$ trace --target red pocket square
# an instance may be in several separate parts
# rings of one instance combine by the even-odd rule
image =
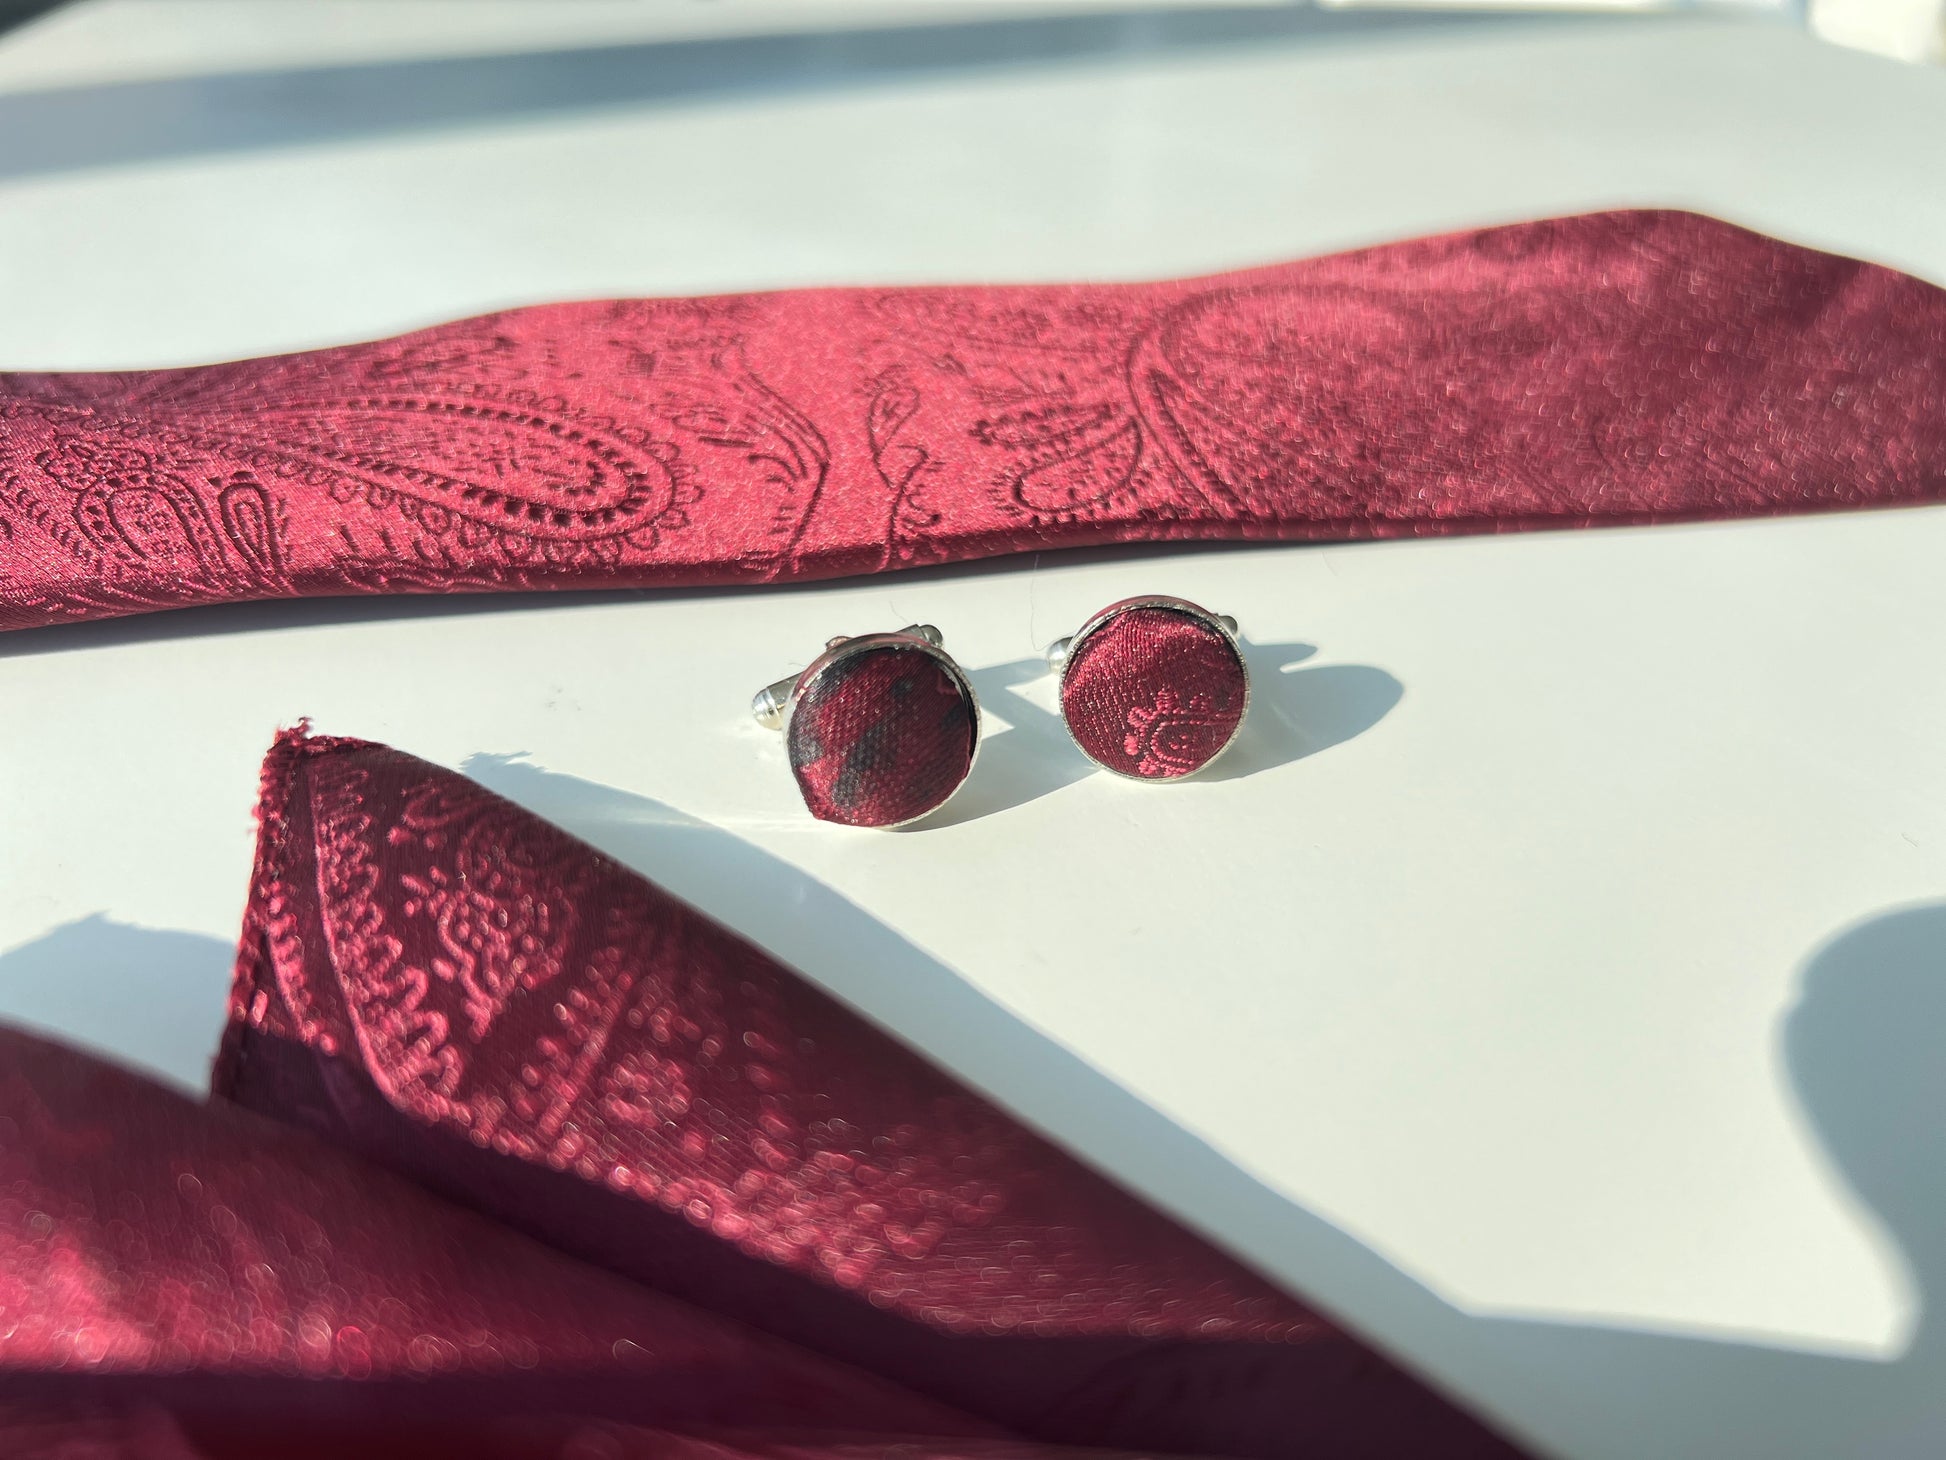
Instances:
[[[938,1436],[941,1443],[1002,1434],[997,1428],[551,1250],[297,1130],[220,1101],[200,1105],[84,1054],[0,1028],[0,1436],[5,1454],[89,1455],[184,1456],[485,1453],[452,1444],[455,1435],[505,1427],[534,1438],[533,1456],[567,1454],[546,1444],[606,1424]]]
[[[376,744],[291,734],[265,762],[259,853],[217,1089],[234,1100],[313,1130],[573,1255],[1045,1441],[1241,1456],[1507,1456],[1507,1443],[1392,1364],[1032,1132],[758,950],[599,853],[465,778]]]

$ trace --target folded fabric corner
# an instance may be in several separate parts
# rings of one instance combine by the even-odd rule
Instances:
[[[974,1438],[1002,1436],[996,1427],[553,1251],[306,1133],[220,1101],[201,1105],[98,1059],[16,1030],[0,1028],[0,1434],[6,1454],[178,1456],[408,1454],[399,1438],[420,1430],[529,1425],[537,1435],[604,1423]]]
[[[1515,1448],[1436,1392],[1043,1139],[769,957],[603,855],[465,778],[382,746],[296,731],[280,736],[265,765],[259,848],[216,1090],[230,1099],[315,1132],[566,1252],[1043,1441],[1233,1456],[1509,1456]]]

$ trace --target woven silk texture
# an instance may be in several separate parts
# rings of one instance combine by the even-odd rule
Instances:
[[[960,1417],[971,1433],[1164,1454],[1328,1460],[1510,1460],[1516,1448],[1424,1383],[1039,1137],[765,955],[599,853],[460,776],[371,743],[288,735],[265,764],[259,851],[216,1088],[219,1095],[382,1167],[670,1303],[683,1304]],[[306,1360],[337,1379],[358,1353],[321,1328]],[[261,1247],[238,1243],[230,1283],[251,1282]],[[472,1355],[450,1327],[429,1330]]]
[[[998,1437],[995,1427],[553,1252],[293,1129],[219,1101],[203,1106],[79,1053],[9,1030],[0,1032],[0,1453],[11,1459],[118,1460],[122,1457],[504,1456],[635,1456],[636,1448],[574,1450],[570,1439],[638,1425],[932,1435],[947,1456],[954,1441]],[[419,1430],[445,1437],[429,1451],[412,1443]],[[504,1445],[483,1442],[504,1427]]]
[[[135,373],[0,375],[0,627],[26,627],[192,604],[315,595],[718,584],[815,579],[1049,548],[1177,539],[1332,539],[1650,522],[1937,501],[1946,490],[1946,293],[1914,279],[1677,212],[1616,212],[1471,232],[1210,278],[1152,284],[837,290],[557,305],[510,311],[384,341],[233,364]]]

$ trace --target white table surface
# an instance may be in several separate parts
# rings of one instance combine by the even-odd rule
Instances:
[[[244,607],[0,639],[0,1010],[195,1087],[204,1079],[246,885],[256,764],[275,727],[301,716],[465,769],[717,914],[1129,1183],[1563,1457],[1929,1457],[1946,1450],[1946,1137],[1946,1027],[1945,511],[1437,542],[1052,558],[790,591]],[[1137,20],[1111,53],[859,77],[826,55],[737,90],[573,99],[571,57],[524,112],[468,111],[461,59],[402,76],[462,101],[384,119],[388,63],[368,45],[280,92],[266,74],[323,62],[297,41],[89,77],[88,10],[0,46],[0,362],[19,368],[181,363],[364,337],[526,300],[856,281],[1126,277],[1206,270],[1471,224],[1630,203],[1676,203],[1946,280],[1946,76],[1822,47],[1778,25],[1688,20],[1331,26],[1228,47],[1164,45]],[[776,743],[743,716],[750,690],[804,662],[826,635],[935,621],[981,688],[991,731],[977,777],[936,825],[892,836],[827,828],[802,815]],[[1243,621],[1261,694],[1245,741],[1215,779],[1158,789],[1091,774],[1064,742],[1034,654],[1109,599],[1176,591]]]

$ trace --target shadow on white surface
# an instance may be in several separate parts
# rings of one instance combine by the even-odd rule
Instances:
[[[1827,1355],[1649,1332],[1506,1320],[1477,1322],[1471,1329],[1490,1353],[1516,1360],[1562,1401],[1615,1427],[1615,1454],[1709,1456],[1732,1460],[1827,1456],[1859,1460],[1934,1460],[1946,1452],[1946,1321],[1937,1310],[1946,1300],[1946,1062],[1940,1052],[1946,1024],[1946,904],[1891,911],[1846,930],[1812,956],[1780,1035],[1785,1062],[1804,1114],[1842,1178],[1872,1211],[1908,1275],[1915,1313],[1904,1351],[1887,1360]]]
[[[477,755],[464,768],[479,781],[571,831],[799,966],[851,1003],[873,1007],[891,987],[931,1003],[1019,1073],[1009,1104],[1064,1114],[1056,1139],[1202,1225],[1219,1215],[1249,1249],[1283,1253],[1302,1297],[1307,1274],[1352,1298],[1336,1305],[1345,1321],[1551,1451],[1567,1436],[1611,1435],[1605,1452],[1576,1444],[1574,1454],[1731,1460],[1845,1456],[1850,1460],[1934,1460],[1946,1451],[1946,1323],[1930,1314],[1929,1295],[1946,1294],[1946,1063],[1938,1052],[1946,1021],[1946,905],[1896,911],[1849,930],[1813,956],[1782,1034],[1787,1066],[1810,1122],[1845,1179],[1882,1220],[1910,1273],[1920,1312],[1905,1352],[1887,1362],[1647,1330],[1473,1314],[1455,1307],[1345,1231],[1257,1181],[1222,1154],[972,988],[950,969],[817,880],[736,836],[643,797],[544,769],[519,756]]]
[[[668,106],[838,88],[849,89],[1003,67],[1054,65],[1219,47],[1244,47],[1395,30],[1537,23],[1534,18],[1425,8],[1382,11],[1326,9],[1310,4],[1151,7],[839,29],[695,38],[504,55],[451,57],[142,80],[0,94],[0,179],[223,152],[443,129],[508,117],[620,106]]]
[[[1374,727],[1403,697],[1403,685],[1383,669],[1358,665],[1302,667],[1317,651],[1310,643],[1244,643],[1251,676],[1251,711],[1231,748],[1206,772],[1206,780],[1236,779],[1287,764],[1339,744]],[[908,829],[913,833],[954,825],[1021,806],[1100,771],[1075,745],[1059,714],[1032,701],[1021,689],[1051,683],[1051,671],[1036,657],[967,672],[984,709],[1006,722],[1006,729],[984,733],[974,770],[965,785],[938,813]]]
[[[1285,1255],[1284,1278],[1302,1294],[1311,1281],[1330,1286],[1343,1319],[1551,1452],[1570,1435],[1576,1456],[1932,1460],[1946,1451],[1946,1323],[1934,1311],[1946,1286],[1946,1065],[1946,903],[1893,911],[1850,929],[1813,955],[1781,1034],[1782,1052],[1805,1113],[1839,1172],[1881,1221],[1918,1297],[1911,1335],[1899,1356],[1880,1361],[1659,1332],[1471,1314],[1456,1308],[1343,1230],[1269,1188],[1069,1052],[978,993],[949,968],[822,883],[732,833],[631,793],[546,770],[517,755],[474,755],[465,769],[482,783],[565,828],[798,964],[850,1001],[871,1005],[885,988],[922,998],[1004,1055],[1019,1075],[1016,1102],[1062,1115],[1057,1139],[1203,1222],[1219,1217],[1253,1249]],[[129,926],[95,914],[0,956],[0,1005],[6,1016],[188,1084],[201,1084],[221,1018],[232,950],[213,938]]]
[[[907,829],[909,834],[954,825],[1025,804],[1082,779],[1098,769],[1077,749],[1060,718],[1015,691],[1050,679],[1050,670],[1036,657],[966,672],[978,696],[984,720],[989,713],[1006,722],[1006,729],[995,730],[988,719],[983,726],[977,757],[967,781],[939,811]]]
[[[1369,665],[1305,666],[1304,661],[1317,651],[1304,644],[1256,644],[1246,641],[1243,646],[1251,677],[1251,709],[1232,747],[1207,771],[1207,780],[1220,781],[1242,778],[1317,754],[1373,729],[1402,699],[1405,687],[1388,671]]]
[[[201,935],[137,927],[97,914],[68,923],[0,956],[0,1006],[6,1020],[50,1033],[193,1091],[204,1090],[221,1031],[235,947]]]
[[[63,0],[0,0],[0,33],[22,24],[58,7]]]

